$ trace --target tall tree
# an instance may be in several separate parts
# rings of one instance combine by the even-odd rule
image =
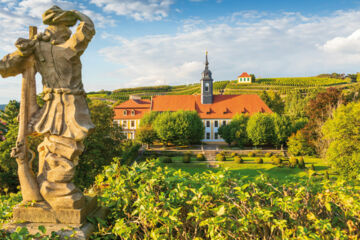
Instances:
[[[242,114],[241,115],[237,114],[232,118],[232,119],[230,123],[225,125],[222,125],[218,130],[219,135],[230,145],[234,142],[235,142],[237,146],[242,147],[249,142],[249,141],[246,130],[247,124],[249,117],[248,115]]]
[[[274,128],[274,124],[270,114],[269,114],[258,113],[252,116],[251,116],[248,122],[247,127],[247,134],[252,143],[256,146],[261,145],[265,145],[272,144],[275,137]]]
[[[204,127],[202,122],[198,114],[194,111],[185,111],[181,110],[174,112],[164,112],[160,114],[156,118],[153,124],[154,129],[156,132],[160,140],[164,143],[172,143],[178,145],[198,143],[203,139],[204,133]]]
[[[79,160],[79,164],[76,169],[75,182],[82,188],[90,186],[95,178],[96,175],[102,171],[103,166],[110,164],[114,157],[120,156],[122,152],[121,147],[122,146],[121,142],[124,138],[120,127],[113,123],[113,109],[103,102],[98,100],[93,100],[89,102],[89,107],[91,114],[91,119],[95,126],[95,128],[87,137],[84,141],[85,149]]]
[[[315,99],[310,100],[307,106],[306,111],[307,116],[309,120],[307,124],[303,130],[304,135],[308,141],[315,149],[317,153],[323,156],[324,152],[327,147],[327,142],[322,140],[323,134],[321,129],[326,120],[331,116],[334,110],[341,104],[343,100],[342,96],[341,91],[336,88],[329,88],[324,92],[318,93]]]
[[[283,114],[284,112],[285,103],[284,102],[281,97],[279,93],[271,91],[268,93],[267,91],[263,91],[261,95],[260,96],[263,101],[267,104],[272,111],[277,113],[279,114]]]
[[[285,144],[289,136],[291,135],[292,131],[292,125],[289,117],[288,116],[280,115],[276,113],[275,113],[271,115],[273,121],[274,127],[274,133],[273,144],[276,146],[280,146],[283,144]]]
[[[138,129],[137,128],[136,135],[136,140],[143,144],[146,144],[148,149],[150,145],[151,144],[157,139],[157,135],[155,131],[152,127],[151,125],[146,125],[148,126],[143,126]]]
[[[324,140],[328,141],[329,147],[326,152],[326,157],[335,169],[341,173],[343,177],[355,177],[360,175],[360,141],[359,137],[360,129],[360,103],[351,103],[347,105],[341,105],[334,113],[333,117],[328,119],[324,125],[322,130],[324,134]]]

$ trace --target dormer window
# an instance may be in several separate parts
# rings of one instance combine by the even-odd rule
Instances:
[[[132,116],[136,115],[135,114],[135,110],[132,110],[131,113]]]
[[[128,115],[127,114],[127,110],[124,110],[123,113],[124,116]]]
[[[209,83],[205,83],[205,92],[208,92],[209,90]]]

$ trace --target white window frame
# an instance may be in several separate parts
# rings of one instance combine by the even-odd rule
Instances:
[[[130,128],[132,129],[136,128],[136,121],[135,120],[131,120],[130,123]]]
[[[122,123],[122,128],[127,129],[128,127],[128,125],[127,120],[123,120]]]
[[[210,132],[206,132],[206,139],[209,140],[211,139],[211,133]]]
[[[135,110],[132,110],[131,115],[134,116],[135,114]]]
[[[214,122],[214,127],[217,128],[219,127],[219,122],[220,121],[216,120]]]
[[[124,116],[127,116],[127,110],[124,110],[123,113]]]
[[[206,120],[205,123],[207,128],[210,128],[211,126],[210,120]]]

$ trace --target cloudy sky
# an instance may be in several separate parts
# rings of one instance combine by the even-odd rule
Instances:
[[[215,80],[224,80],[235,79],[237,75],[245,71],[253,73],[258,77],[309,76],[330,72],[353,73],[360,71],[360,1],[350,0],[235,0],[92,0],[88,1],[48,0],[0,0],[0,55],[3,56],[15,50],[14,43],[18,37],[27,37],[28,25],[36,25],[41,31],[45,28],[41,20],[42,13],[54,4],[68,10],[77,9],[90,16],[95,21],[97,34],[82,57],[83,67],[83,81],[87,91],[102,90],[112,90],[116,88],[166,84],[185,84],[198,82],[203,68],[205,50],[209,51],[210,68]],[[21,81],[20,77],[0,79],[0,104],[6,103],[11,99],[19,99]],[[41,90],[41,79],[38,75],[38,89]]]

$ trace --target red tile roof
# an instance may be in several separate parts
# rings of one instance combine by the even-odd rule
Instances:
[[[138,119],[142,118],[144,114],[150,111],[151,104],[151,100],[143,99],[131,99],[129,100],[124,102],[115,107],[114,108],[114,120],[125,119]],[[135,115],[131,115],[133,110],[135,111]],[[124,115],[124,111],[127,111],[127,115]]]
[[[237,113],[247,113],[250,115],[260,112],[268,113],[272,113],[271,109],[264,103],[258,95],[214,95],[213,104],[201,104],[201,95],[162,95],[160,96],[154,96],[151,104],[149,100],[129,100],[119,105],[114,108],[115,115],[114,119],[139,119],[147,112],[151,111],[171,111],[184,110],[197,111],[201,119],[230,119]],[[131,110],[135,110],[135,116],[131,115]],[[127,115],[122,114],[124,110],[127,110]]]
[[[163,96],[157,96],[153,97],[153,101],[152,108],[153,111],[176,111],[181,109],[186,110],[194,110],[198,112],[200,118],[205,119],[230,119],[237,113],[247,113],[251,115],[255,113],[261,112],[272,113],[271,109],[264,103],[258,95],[214,95],[213,104],[201,104],[201,95],[165,95]]]
[[[251,77],[250,74],[249,76],[247,72],[243,72],[240,76],[237,77]]]

